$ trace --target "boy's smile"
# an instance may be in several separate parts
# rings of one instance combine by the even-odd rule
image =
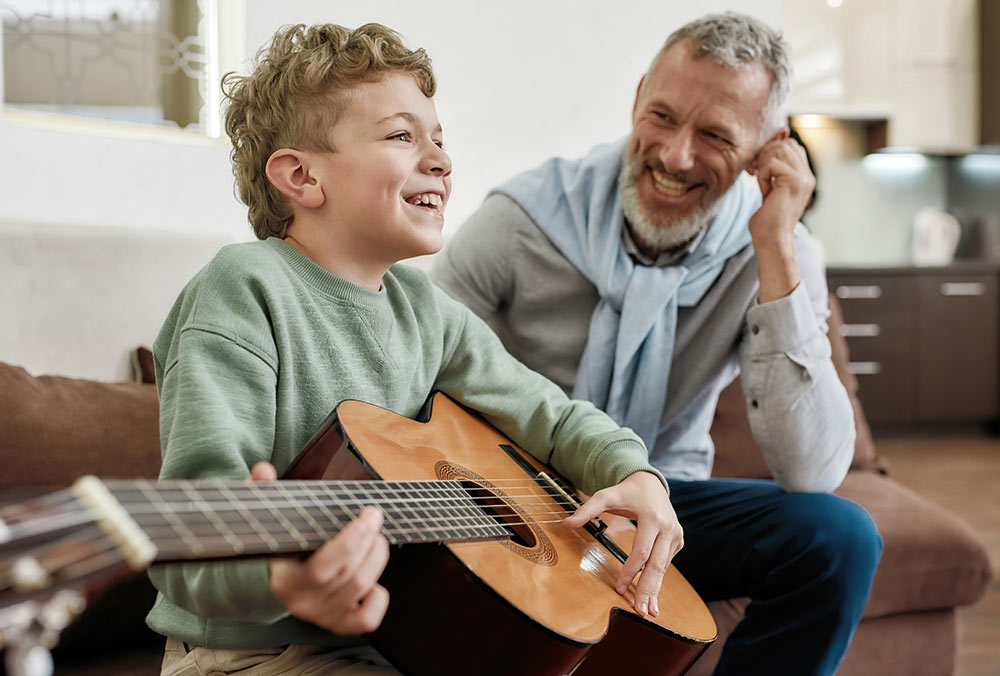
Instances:
[[[340,262],[336,267],[346,272],[344,266],[367,277],[372,273],[382,274],[396,261],[437,252],[442,244],[443,213],[451,190],[451,160],[443,149],[442,134],[433,101],[424,95],[410,74],[392,73],[377,81],[361,83],[344,94],[345,108],[330,131],[331,152],[309,152],[308,176],[322,188],[323,201],[307,219],[297,216],[289,231],[297,238],[306,223],[327,234]]]

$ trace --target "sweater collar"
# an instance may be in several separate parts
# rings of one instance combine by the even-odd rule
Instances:
[[[371,291],[335,275],[309,258],[289,243],[276,237],[270,237],[266,241],[283,259],[297,276],[321,293],[332,298],[344,300],[356,305],[373,307],[386,302],[386,286],[384,282],[377,291]]]

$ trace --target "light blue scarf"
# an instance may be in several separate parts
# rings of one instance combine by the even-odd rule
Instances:
[[[739,179],[720,201],[720,211],[700,242],[677,264],[666,266],[637,265],[624,249],[621,232],[625,224],[618,181],[625,141],[598,147],[580,160],[553,159],[495,189],[517,202],[570,262],[597,288],[600,298],[591,318],[587,343],[577,371],[574,398],[590,400],[620,424],[632,428],[650,449],[654,449],[666,401],[679,306],[695,306],[719,276],[727,260],[751,243],[747,223],[761,203],[760,190],[751,182]]]

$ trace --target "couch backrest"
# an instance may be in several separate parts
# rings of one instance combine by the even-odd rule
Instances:
[[[155,386],[132,383],[110,383],[56,376],[33,376],[22,368],[0,362],[0,487],[64,487],[83,474],[94,474],[104,477],[136,477],[157,478],[160,462],[158,423],[158,402]]]

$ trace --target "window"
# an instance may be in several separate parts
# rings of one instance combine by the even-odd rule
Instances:
[[[219,44],[217,0],[0,0],[3,24],[4,106],[9,109],[31,110],[188,129],[214,136],[219,135]]]

